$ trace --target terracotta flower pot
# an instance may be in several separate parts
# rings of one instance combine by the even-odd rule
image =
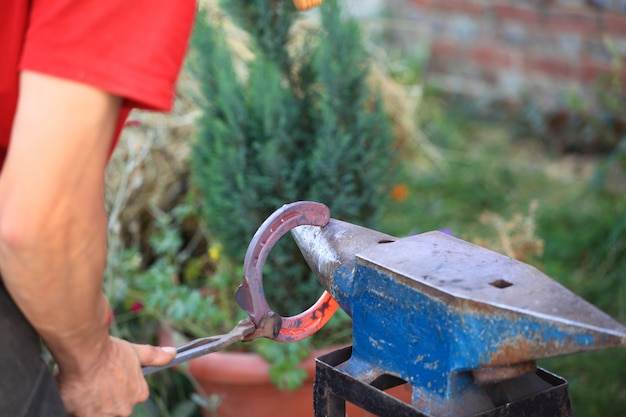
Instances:
[[[302,363],[302,367],[306,370],[308,377],[304,384],[298,389],[294,391],[280,391],[270,380],[268,370],[270,365],[258,354],[245,352],[217,352],[189,361],[189,373],[203,389],[205,395],[216,394],[221,398],[216,411],[219,417],[274,417],[282,415],[286,416],[313,417],[313,381],[315,370],[314,355]],[[210,417],[209,413],[205,412],[205,417]]]
[[[340,348],[336,347],[315,351],[299,365],[307,372],[308,377],[302,386],[294,391],[281,391],[271,382],[268,370],[271,365],[258,354],[247,352],[216,352],[191,360],[188,366],[188,372],[202,390],[199,394],[204,396],[218,395],[220,399],[216,412],[218,417],[274,417],[278,416],[299,417],[314,417],[313,406],[313,385],[315,373],[315,358]],[[406,402],[410,401],[411,391],[405,386],[399,386],[387,392]],[[372,415],[348,403],[346,413],[350,417],[371,417]],[[160,337],[160,344],[171,345],[171,336],[163,333]],[[214,417],[208,410],[203,410],[204,417]]]

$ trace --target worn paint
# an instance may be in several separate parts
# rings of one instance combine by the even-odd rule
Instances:
[[[439,409],[441,415],[464,404],[473,403],[470,409],[481,410],[490,402],[472,376],[472,370],[505,367],[516,364],[523,365],[504,370],[500,375],[515,375],[519,369],[532,369],[535,359],[577,352],[625,345],[626,328],[534,268],[483,248],[437,232],[400,239],[382,238],[380,233],[332,220],[312,238],[304,231],[295,236],[297,242],[321,282],[353,320],[354,340],[352,357],[341,369],[359,380],[370,382],[382,373],[398,376],[413,386],[413,402],[424,410]],[[331,256],[312,253],[321,244]]]
[[[354,332],[354,357],[364,362],[375,362],[384,369],[405,379],[413,384],[422,385],[430,384],[431,390],[448,398],[454,394],[453,377],[462,372],[482,367],[519,363],[555,355],[560,348],[563,352],[586,350],[594,345],[597,336],[594,332],[543,318],[526,315],[500,308],[489,314],[481,311],[461,310],[436,298],[419,292],[397,280],[393,274],[385,274],[379,269],[359,264],[356,271],[356,283],[352,303],[352,313]]]

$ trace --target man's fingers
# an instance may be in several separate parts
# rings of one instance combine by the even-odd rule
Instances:
[[[147,345],[142,345],[134,344],[133,346],[138,356],[140,362],[142,366],[162,366],[167,364],[173,360],[176,354],[176,348],[172,347],[158,347]]]

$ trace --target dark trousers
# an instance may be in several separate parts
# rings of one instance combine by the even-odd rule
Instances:
[[[36,332],[24,317],[7,292],[0,278],[0,417],[67,417],[54,379],[46,364],[41,358],[41,349],[40,340]]]

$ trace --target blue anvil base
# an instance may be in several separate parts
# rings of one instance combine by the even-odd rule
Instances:
[[[379,417],[557,417],[573,417],[568,395],[568,381],[542,369],[538,369],[536,373],[527,375],[502,383],[478,387],[492,403],[491,408],[477,412],[470,410],[470,403],[462,402],[470,398],[459,398],[460,403],[451,402],[437,411],[426,411],[417,404],[407,404],[387,394],[384,390],[405,382],[391,375],[381,374],[371,381],[364,381],[355,377],[348,372],[352,347],[347,347],[319,357],[316,361],[316,373],[314,391],[314,407],[315,417],[345,417],[345,405],[347,401]]]

